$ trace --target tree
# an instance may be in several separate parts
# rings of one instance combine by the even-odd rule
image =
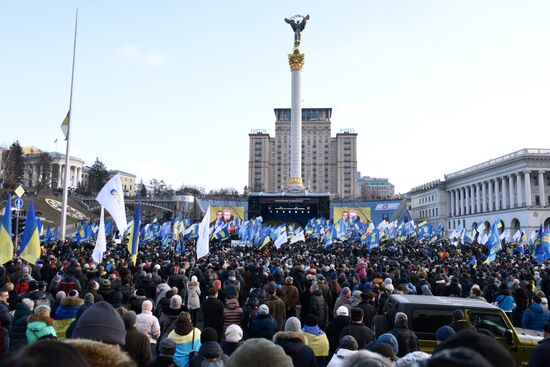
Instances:
[[[108,180],[109,178],[109,174],[106,167],[104,163],[102,162],[96,157],[96,160],[90,169],[89,178],[89,188],[91,193],[98,193]]]
[[[138,185],[138,197],[141,198],[146,198],[147,196],[147,190],[145,185],[143,182],[143,180],[142,179]]]
[[[36,184],[37,191],[40,192],[44,188],[49,186],[51,181],[52,167],[52,160],[49,154],[45,152],[39,154],[38,160],[38,164],[39,174]]]
[[[175,191],[176,196],[177,195],[182,195],[199,196],[203,196],[204,194],[204,189],[196,186],[182,184],[180,188]]]
[[[22,148],[18,140],[17,142],[12,143],[10,147],[3,155],[1,165],[2,170],[5,184],[5,187],[15,188],[21,181],[23,177],[24,173],[24,168],[23,153]]]

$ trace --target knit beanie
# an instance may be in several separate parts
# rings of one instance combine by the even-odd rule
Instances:
[[[443,341],[455,334],[455,330],[449,326],[447,325],[443,325],[445,326],[442,326],[438,329],[437,330],[435,334],[436,340],[441,341]]]
[[[207,358],[216,358],[220,357],[223,353],[222,349],[217,341],[210,341],[205,343],[200,347],[203,351],[203,355]]]
[[[115,309],[108,302],[102,301],[89,307],[82,315],[77,322],[72,335],[73,338],[89,339],[103,342],[109,344],[117,344],[123,346],[125,345],[126,332],[123,321]]]
[[[318,325],[318,319],[315,315],[311,314],[307,315],[304,321],[304,324],[307,326],[314,326]]]
[[[210,327],[207,327],[202,330],[200,337],[201,344],[203,344],[209,341],[217,341],[218,337],[217,332],[214,328]]]
[[[287,332],[300,332],[301,330],[301,325],[300,320],[296,317],[291,317],[286,321],[284,329]]]
[[[292,358],[285,354],[284,349],[273,342],[263,338],[254,338],[246,341],[238,348],[231,355],[225,366],[228,367],[240,367],[257,366],[260,360],[262,367],[293,367]]]
[[[399,345],[397,340],[395,336],[391,333],[386,333],[377,338],[377,344],[379,344],[384,343],[389,345],[392,349],[395,355],[396,354],[397,354],[399,349]]]
[[[144,300],[142,303],[142,312],[145,311],[152,311],[153,307],[153,305],[151,301],[149,300]]]
[[[197,276],[193,275],[191,278],[191,282],[198,282],[198,280]]]
[[[130,327],[136,326],[135,325],[137,321],[137,316],[135,312],[133,311],[129,311],[125,313],[124,313],[122,317],[124,324],[127,330]]]
[[[188,334],[193,331],[193,325],[187,313],[184,313],[179,315],[176,321],[175,332],[179,335],[183,336]]]
[[[339,344],[339,348],[345,349],[349,350],[354,351],[358,350],[358,344],[355,338],[351,335],[346,335],[341,338]]]
[[[477,352],[472,349],[461,347],[448,349],[435,353],[427,362],[425,367],[492,367],[492,365],[482,356]]]
[[[181,296],[177,295],[173,295],[170,299],[170,308],[173,309],[177,310],[181,308],[182,304],[182,300]]]
[[[94,302],[94,298],[93,294],[90,293],[86,293],[84,296],[84,303],[87,304],[93,304]]]
[[[164,338],[160,343],[160,356],[166,356],[171,357],[175,354],[176,348],[176,344],[173,340],[169,338]]]
[[[241,341],[243,337],[243,332],[242,328],[238,325],[234,324],[230,324],[227,328],[225,332],[225,340],[228,342],[237,343]]]
[[[260,315],[268,315],[269,313],[269,309],[267,305],[263,304],[261,306],[260,304],[258,311]]]
[[[340,306],[336,311],[336,315],[339,316],[349,316],[349,309],[345,306]]]

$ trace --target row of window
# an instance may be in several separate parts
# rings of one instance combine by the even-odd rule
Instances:
[[[434,217],[438,216],[438,207],[424,210],[420,210],[420,218],[422,219],[427,218]]]

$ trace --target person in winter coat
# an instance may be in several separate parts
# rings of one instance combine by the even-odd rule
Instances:
[[[223,312],[224,319],[224,323],[223,328],[224,334],[229,325],[235,324],[240,326],[241,317],[243,312],[242,308],[240,306],[237,298],[238,296],[233,286],[228,289],[226,304]]]
[[[128,311],[122,316],[126,330],[125,344],[123,350],[127,352],[131,359],[136,363],[138,367],[145,367],[151,359],[151,352],[149,338],[144,334],[138,331],[135,327],[137,319],[136,313],[133,311]]]
[[[258,299],[248,297],[247,303],[243,309],[243,312],[241,318],[241,322],[240,324],[243,330],[244,338],[248,339],[250,335],[250,331],[252,322],[258,315],[259,311],[258,312],[259,303]]]
[[[273,338],[274,343],[282,347],[286,354],[292,358],[293,364],[294,367],[317,367],[317,361],[314,353],[311,347],[308,346],[308,341],[304,334],[301,331],[300,321],[295,317],[290,317],[285,324],[285,330],[276,333]]]
[[[17,303],[13,319],[12,327],[10,331],[10,342],[9,349],[10,353],[14,352],[22,348],[28,344],[26,336],[26,333],[28,321],[27,320],[29,316],[33,314],[32,309],[34,305],[33,301],[25,297],[21,302]]]
[[[317,362],[320,367],[324,367],[329,353],[329,343],[326,334],[319,327],[317,318],[313,315],[309,314],[306,318],[305,324],[302,329],[303,335],[307,338],[308,344],[314,352]]]
[[[342,329],[340,336],[350,335],[354,337],[357,342],[360,349],[364,349],[369,343],[375,339],[375,335],[373,331],[369,328],[364,325],[363,320],[363,310],[359,308],[353,308],[351,312],[351,323]]]
[[[176,322],[179,315],[183,310],[182,305],[182,301],[181,296],[177,295],[173,295],[170,299],[169,307],[162,311],[159,320],[160,331],[160,335],[159,340],[164,340],[170,333],[175,327]]]
[[[516,304],[514,299],[511,294],[510,290],[504,282],[500,288],[500,292],[496,297],[493,303],[494,304],[505,312],[510,320],[512,320],[512,311],[516,308]]]
[[[283,330],[284,324],[286,320],[286,308],[284,302],[280,298],[276,296],[276,289],[274,285],[270,285],[267,290],[268,296],[265,303],[269,308],[271,316],[272,315],[276,322],[279,330]]]
[[[196,325],[197,321],[197,313],[201,306],[200,303],[200,298],[201,292],[197,277],[193,275],[190,282],[188,282],[187,289],[187,308],[190,313],[192,317],[193,325]]]
[[[54,326],[56,330],[57,337],[62,340],[64,340],[66,336],[66,332],[70,324],[76,319],[76,315],[79,308],[84,302],[81,298],[78,297],[78,292],[75,290],[71,290],[67,296],[62,298],[60,305],[57,307],[54,318]]]
[[[201,307],[204,319],[204,327],[211,327],[215,329],[218,336],[218,340],[220,340],[223,334],[224,318],[224,305],[217,297],[219,292],[214,288],[209,289],[209,296],[203,302]]]
[[[334,306],[334,316],[336,316],[335,312],[340,306],[344,306],[348,308],[348,311],[351,311],[351,305],[352,293],[349,287],[345,287],[341,289],[339,296],[336,300]]]
[[[174,355],[174,361],[178,367],[188,367],[190,358],[190,353],[194,351],[198,352],[201,346],[201,332],[198,328],[193,327],[190,314],[186,312],[184,312],[178,317],[175,329],[169,334],[168,338],[172,339],[176,344],[176,351]]]
[[[342,331],[350,322],[349,313],[348,309],[344,306],[340,306],[336,311],[336,317],[330,321],[326,329],[326,333],[329,343],[329,359],[334,354],[339,345],[340,341],[340,336]]]
[[[462,287],[459,282],[458,278],[453,276],[451,280],[451,281],[450,285],[446,286],[443,292],[443,296],[447,296],[446,297],[450,296],[461,297],[462,293]]]
[[[221,345],[224,354],[229,356],[243,343],[242,338],[243,340],[243,331],[239,325],[233,324],[228,326],[225,332],[225,336],[224,340]]]
[[[299,294],[298,288],[293,285],[293,278],[288,276],[285,280],[285,284],[282,286],[281,291],[282,295],[281,298],[285,304],[286,314],[287,317],[291,317],[296,315],[296,306],[300,303]]]
[[[265,338],[271,341],[277,330],[277,324],[275,320],[269,313],[269,308],[266,304],[261,304],[258,309],[258,316],[252,321],[250,329],[250,336],[254,338]]]
[[[27,343],[31,344],[35,342],[40,339],[47,338],[56,338],[57,336],[56,332],[54,326],[53,328],[54,320],[50,316],[50,307],[46,305],[40,305],[34,308],[34,314],[29,317],[26,332]]]
[[[317,283],[313,283],[310,288],[311,295],[309,301],[309,307],[308,309],[309,313],[316,316],[319,323],[319,327],[323,329],[326,328],[328,320],[328,305],[325,299],[322,295],[321,291],[318,286]]]
[[[356,352],[358,348],[358,345],[355,339],[351,335],[347,335],[342,338],[339,343],[338,348],[328,363],[327,367],[339,367],[343,366],[347,358]]]
[[[529,367],[546,367],[550,358],[550,323],[546,323],[543,328],[543,339],[538,342],[538,346],[534,349],[529,360]]]
[[[465,319],[464,312],[461,310],[455,310],[452,315],[453,320],[450,324],[449,327],[450,326],[456,331],[454,332],[459,332],[463,330],[470,330],[475,332],[477,330],[474,326],[470,321]]]
[[[399,348],[397,355],[398,357],[402,357],[407,354],[419,350],[418,338],[414,332],[408,328],[408,319],[406,314],[401,312],[397,312],[395,317],[394,328],[389,332],[394,335],[398,342]]]
[[[523,328],[535,330],[539,331],[543,331],[543,327],[545,324],[550,322],[550,311],[545,311],[541,303],[541,298],[536,295],[533,299],[533,303],[524,313],[522,319],[521,325]]]
[[[135,328],[140,332],[144,334],[148,337],[151,351],[154,355],[157,346],[156,344],[161,332],[160,325],[158,320],[152,313],[153,305],[150,300],[147,300],[142,303],[142,312],[137,315]]]
[[[223,352],[218,342],[218,336],[216,332],[213,328],[206,328],[202,331],[200,340],[201,346],[198,352],[194,357],[190,359],[189,367],[204,367],[223,366],[222,362],[226,362],[228,358]]]
[[[159,351],[158,357],[152,362],[147,365],[147,367],[174,367],[174,362],[173,358],[176,348],[176,343],[171,339],[167,338],[160,342]]]

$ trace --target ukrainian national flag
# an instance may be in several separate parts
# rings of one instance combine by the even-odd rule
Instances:
[[[132,262],[135,266],[137,260],[137,256],[139,243],[140,221],[140,202],[138,202],[135,209],[133,225],[129,238],[128,245],[128,250],[131,255]]]
[[[0,223],[0,264],[4,264],[9,261],[13,259],[14,247],[12,239],[12,233],[11,210],[11,195],[9,195],[7,201],[6,206],[4,211],[4,215],[2,223]]]
[[[18,255],[23,259],[30,263],[34,265],[39,258],[41,254],[40,243],[40,237],[38,228],[36,218],[34,207],[31,201],[25,223],[25,227],[22,239],[22,243],[19,249]]]
[[[475,256],[473,256],[469,262],[468,265],[469,266],[474,269],[477,267],[477,260]]]
[[[501,226],[499,220],[497,220],[493,223],[492,227],[491,232],[489,236],[488,243],[489,257],[491,257],[491,255],[497,255],[495,254],[502,250],[501,240],[500,240],[498,228]]]

